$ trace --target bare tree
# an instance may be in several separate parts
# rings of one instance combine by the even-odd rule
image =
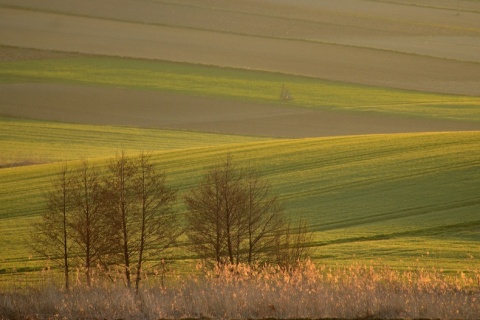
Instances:
[[[300,262],[308,258],[311,254],[311,247],[308,246],[312,240],[313,234],[308,230],[308,226],[305,220],[301,220],[296,227],[290,222],[286,224],[280,237],[276,238],[275,251],[276,263],[281,266],[287,269],[294,268]]]
[[[109,162],[106,173],[102,178],[96,167],[85,160],[71,173],[65,165],[60,171],[57,179],[52,182],[52,188],[49,192],[47,206],[40,223],[35,225],[33,235],[29,241],[35,251],[59,262],[65,270],[65,288],[69,288],[69,271],[70,259],[74,257],[79,259],[85,268],[86,284],[92,286],[92,269],[99,264],[105,267],[111,264],[123,266],[127,287],[131,287],[134,280],[137,293],[141,281],[144,262],[154,256],[158,258],[160,253],[171,247],[182,232],[173,209],[177,193],[166,185],[165,174],[157,171],[148,155],[141,153],[137,160],[130,158],[123,152]]]
[[[245,226],[244,221],[243,212],[246,195],[244,191],[242,183],[244,178],[243,176],[243,172],[233,164],[230,157],[228,157],[220,171],[216,171],[219,175],[220,186],[221,208],[223,224],[225,235],[227,252],[229,261],[231,264],[240,262],[240,248]]]
[[[69,171],[66,162],[59,170],[57,175],[52,181],[52,187],[46,195],[47,199],[46,203],[46,207],[41,216],[41,221],[33,225],[33,231],[28,241],[31,248],[39,254],[54,261],[63,269],[65,289],[69,291],[69,280],[70,250],[71,245],[70,240],[69,217],[70,216],[71,204],[69,200],[69,192],[70,188],[69,179]]]
[[[110,222],[112,246],[118,258],[117,262],[123,265],[126,281],[129,289],[132,285],[132,279],[135,279],[135,287],[137,291],[141,280],[142,268],[145,261],[153,255],[158,256],[158,254],[171,246],[181,232],[173,211],[176,196],[174,191],[167,187],[165,181],[165,174],[157,172],[147,155],[143,152],[136,161],[128,156],[123,152],[109,164],[107,179],[105,183],[106,197],[109,203],[107,207],[109,211],[107,215]]]
[[[103,259],[107,256],[110,250],[108,239],[109,237],[107,223],[102,209],[103,205],[102,191],[99,171],[84,158],[72,176],[70,194],[72,206],[71,222],[72,230],[72,239],[76,245],[77,254],[82,261],[85,268],[86,280],[87,286],[91,286],[91,278],[92,268],[101,263]]]
[[[224,196],[221,196],[225,189],[220,167],[218,167],[209,171],[204,177],[197,187],[190,190],[185,197],[185,201],[188,209],[187,224],[187,234],[193,246],[193,251],[197,253],[202,259],[212,259],[217,263],[221,263],[226,255],[226,232],[224,226]]]
[[[104,183],[104,190],[106,206],[106,217],[109,222],[109,227],[112,231],[110,240],[113,256],[117,259],[115,262],[123,266],[126,283],[129,289],[131,286],[131,269],[135,252],[133,241],[138,231],[138,227],[134,219],[135,215],[135,189],[134,183],[136,173],[136,169],[132,161],[126,155],[124,151],[111,160],[108,166],[107,173]]]
[[[258,172],[250,171],[246,177],[245,182],[246,200],[245,213],[247,242],[246,240],[247,255],[246,262],[251,263],[259,259],[261,255],[265,256],[270,254],[271,249],[275,244],[280,235],[279,231],[283,225],[284,209],[277,196],[272,195],[269,184],[259,176]]]
[[[175,191],[167,187],[165,174],[157,171],[152,164],[149,156],[142,152],[136,162],[137,173],[134,183],[136,188],[138,203],[138,223],[139,229],[138,238],[133,245],[138,253],[137,258],[135,286],[136,291],[138,292],[140,282],[142,278],[142,270],[144,262],[152,255],[158,256],[158,254],[167,249],[173,244],[182,232],[173,209],[176,198]]]
[[[228,156],[224,163],[208,171],[197,187],[190,190],[185,197],[185,202],[188,210],[187,219],[187,235],[192,245],[192,250],[204,259],[212,259],[217,263],[227,262],[233,264],[242,262],[253,263],[261,257],[265,258],[269,256],[269,250],[273,250],[279,227],[283,219],[283,210],[277,197],[272,196],[268,183],[252,170],[245,170],[236,166]]]

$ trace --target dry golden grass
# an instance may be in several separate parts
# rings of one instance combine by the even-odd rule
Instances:
[[[383,267],[377,267],[355,264],[348,267],[331,268],[323,266],[318,267],[307,261],[294,270],[285,270],[275,266],[252,267],[244,265],[218,267],[210,271],[202,266],[188,278],[170,277],[167,286],[162,286],[159,273],[150,275],[149,283],[136,295],[124,287],[120,278],[114,277],[117,282],[108,282],[103,278],[97,279],[95,287],[87,288],[78,282],[72,291],[67,292],[46,282],[42,288],[23,290],[14,290],[0,296],[0,314],[2,319],[71,319],[75,318],[102,319],[168,319],[191,318],[230,319],[261,319],[270,318],[283,319],[302,318],[307,319],[332,318],[355,319],[361,318],[398,319],[452,319],[476,319],[480,311],[480,273],[477,269],[469,273],[447,274],[435,269],[412,268],[402,272]]]

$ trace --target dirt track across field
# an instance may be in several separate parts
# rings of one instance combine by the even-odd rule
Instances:
[[[456,0],[334,0],[245,0],[239,1],[207,0],[203,1],[191,0],[70,0],[0,0],[0,47],[0,60],[44,59],[59,58],[75,54],[94,54],[177,61],[283,72],[339,81],[404,89],[480,96],[480,1],[462,1],[460,8]],[[47,84],[0,84],[0,114],[61,121],[139,126],[285,137],[294,137],[422,131],[480,130],[479,125],[474,123],[406,118],[365,113],[327,112],[218,99],[171,95],[155,92]]]
[[[401,117],[364,113],[354,113],[314,110],[202,97],[182,96],[155,92],[119,89],[49,84],[15,84],[0,86],[0,95],[2,99],[1,115],[6,115],[64,122],[161,128],[262,136],[295,138],[363,134],[413,132],[446,131],[480,130],[480,123],[474,123]]]

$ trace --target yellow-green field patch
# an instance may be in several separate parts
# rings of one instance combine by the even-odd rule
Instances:
[[[99,126],[72,124],[0,117],[0,167],[37,163],[76,160],[82,157],[91,158],[99,158],[114,155],[122,150],[127,152],[154,151],[162,151],[249,142],[266,140],[266,138],[202,133],[183,131],[148,129],[129,127]]]
[[[472,121],[480,121],[480,97],[475,97],[426,93],[350,84],[283,74],[168,62],[102,57],[85,57],[45,60],[33,60],[8,62],[0,62],[0,83],[47,82],[130,88],[193,95],[207,96],[312,108],[319,108],[350,111],[369,111],[441,119],[450,119]],[[294,100],[284,101],[280,99],[281,90],[285,84]]]

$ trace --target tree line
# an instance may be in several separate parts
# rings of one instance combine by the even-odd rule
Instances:
[[[63,269],[66,290],[70,285],[70,271],[73,266],[81,266],[85,272],[86,286],[91,286],[93,269],[99,266],[106,270],[113,266],[121,268],[127,287],[138,291],[146,261],[158,259],[163,252],[176,244],[181,235],[186,235],[189,249],[200,259],[213,264],[229,264],[270,262],[289,268],[308,256],[310,250],[306,245],[312,238],[304,221],[293,227],[286,217],[283,203],[272,193],[270,184],[254,169],[237,166],[229,156],[221,163],[206,171],[199,183],[183,195],[186,212],[176,212],[177,191],[167,185],[165,172],[157,170],[149,154],[143,153],[131,158],[123,152],[110,160],[105,168],[101,170],[86,159],[70,168],[67,162],[61,167],[46,192],[46,205],[39,223],[34,225],[29,243],[36,252],[57,262]]]

